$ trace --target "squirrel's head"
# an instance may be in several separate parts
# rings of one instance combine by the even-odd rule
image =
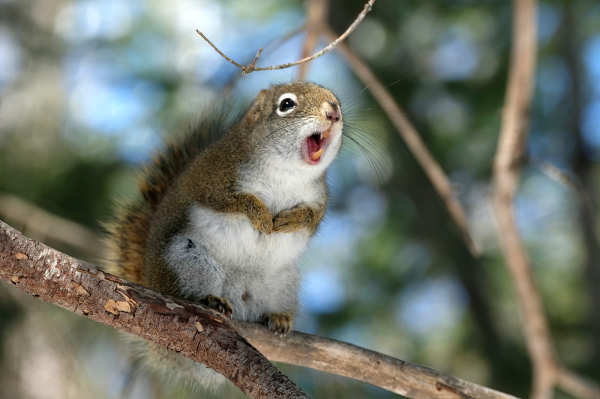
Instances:
[[[269,89],[261,91],[244,117],[244,122],[251,127],[254,145],[260,148],[261,153],[282,161],[289,166],[318,171],[325,169],[335,158],[341,145],[343,120],[340,103],[336,96],[330,91],[318,85],[310,83],[298,82],[274,86]]]

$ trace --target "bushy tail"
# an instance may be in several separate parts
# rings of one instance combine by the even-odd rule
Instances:
[[[132,282],[144,285],[143,265],[149,227],[149,220],[173,182],[202,151],[223,136],[240,116],[239,107],[229,101],[203,113],[208,117],[195,124],[191,124],[186,128],[184,133],[169,138],[165,143],[163,149],[154,155],[151,162],[144,168],[138,186],[142,197],[132,203],[119,205],[114,219],[104,224],[107,231],[107,246],[108,250],[105,267],[109,272],[120,276]]]
[[[150,209],[145,202],[140,201],[127,205],[121,205],[119,210],[113,220],[104,224],[107,234],[106,240],[107,254],[104,265],[108,272],[117,275],[137,284],[144,284],[143,271],[144,252],[146,247],[147,237],[148,221],[151,215]]]

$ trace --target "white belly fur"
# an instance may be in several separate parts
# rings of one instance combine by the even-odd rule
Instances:
[[[235,215],[216,212],[207,208],[196,205],[190,211],[191,228],[172,241],[167,259],[175,264],[181,286],[187,297],[199,299],[209,294],[225,298],[230,302],[234,310],[233,317],[240,320],[257,321],[264,313],[294,313],[297,302],[297,293],[300,276],[296,263],[306,248],[310,237],[310,232],[306,229],[291,233],[274,233],[266,235],[257,231],[245,215]],[[193,240],[194,250],[187,249],[187,240]]]
[[[248,269],[271,271],[275,272],[282,267],[293,265],[306,248],[310,237],[309,231],[305,229],[292,233],[274,233],[267,235],[259,232],[245,215],[235,215],[216,212],[210,209],[195,205],[190,215],[193,227],[190,233],[198,243],[206,248],[209,253],[219,264]]]
[[[234,308],[233,318],[255,322],[265,313],[295,313],[300,275],[296,263],[306,249],[312,234],[308,227],[292,233],[273,233],[266,235],[257,231],[246,215],[223,213],[195,204],[189,212],[190,228],[172,241],[167,259],[174,267],[186,296],[199,299],[209,294],[226,298]],[[241,190],[255,195],[266,204],[275,216],[284,210],[289,210],[296,206],[312,206],[325,196],[325,187],[312,178],[265,165],[264,170],[254,175],[260,178],[247,179]],[[193,249],[186,248],[188,240],[192,240],[195,245]]]

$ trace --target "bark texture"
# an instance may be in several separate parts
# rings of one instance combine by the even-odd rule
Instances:
[[[232,321],[222,314],[198,304],[159,294],[99,270],[95,266],[64,254],[36,241],[28,239],[14,229],[0,221],[0,278],[41,299],[97,321],[144,338],[211,367],[228,378],[251,398],[307,398],[286,376],[278,371],[262,354],[273,360],[329,372],[365,382],[411,398],[454,398],[510,399],[515,397],[450,376],[429,368],[380,354],[347,343],[303,333],[293,332],[284,337],[276,336],[265,327],[257,324]]]
[[[409,398],[420,399],[440,398],[449,399],[487,398],[502,399],[515,398],[513,396],[450,376],[433,369],[391,357],[344,342],[294,331],[283,339],[271,341],[266,339],[262,326],[249,323],[241,323],[234,321],[237,330],[271,360],[303,366],[348,377],[374,385]]]
[[[157,293],[101,271],[96,266],[68,256],[36,241],[28,239],[6,224],[0,222],[0,278],[41,299],[97,321],[144,338],[211,367],[229,379],[251,398],[308,398],[301,390],[275,367],[257,350],[238,334],[224,315],[203,306]]]

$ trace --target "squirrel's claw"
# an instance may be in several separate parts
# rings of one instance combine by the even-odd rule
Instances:
[[[233,308],[227,300],[223,298],[211,295],[207,295],[199,301],[199,302],[224,314],[229,317],[233,314]]]
[[[259,323],[266,325],[272,331],[276,334],[280,334],[284,336],[291,330],[293,322],[293,315],[289,313],[264,313],[259,320]]]

